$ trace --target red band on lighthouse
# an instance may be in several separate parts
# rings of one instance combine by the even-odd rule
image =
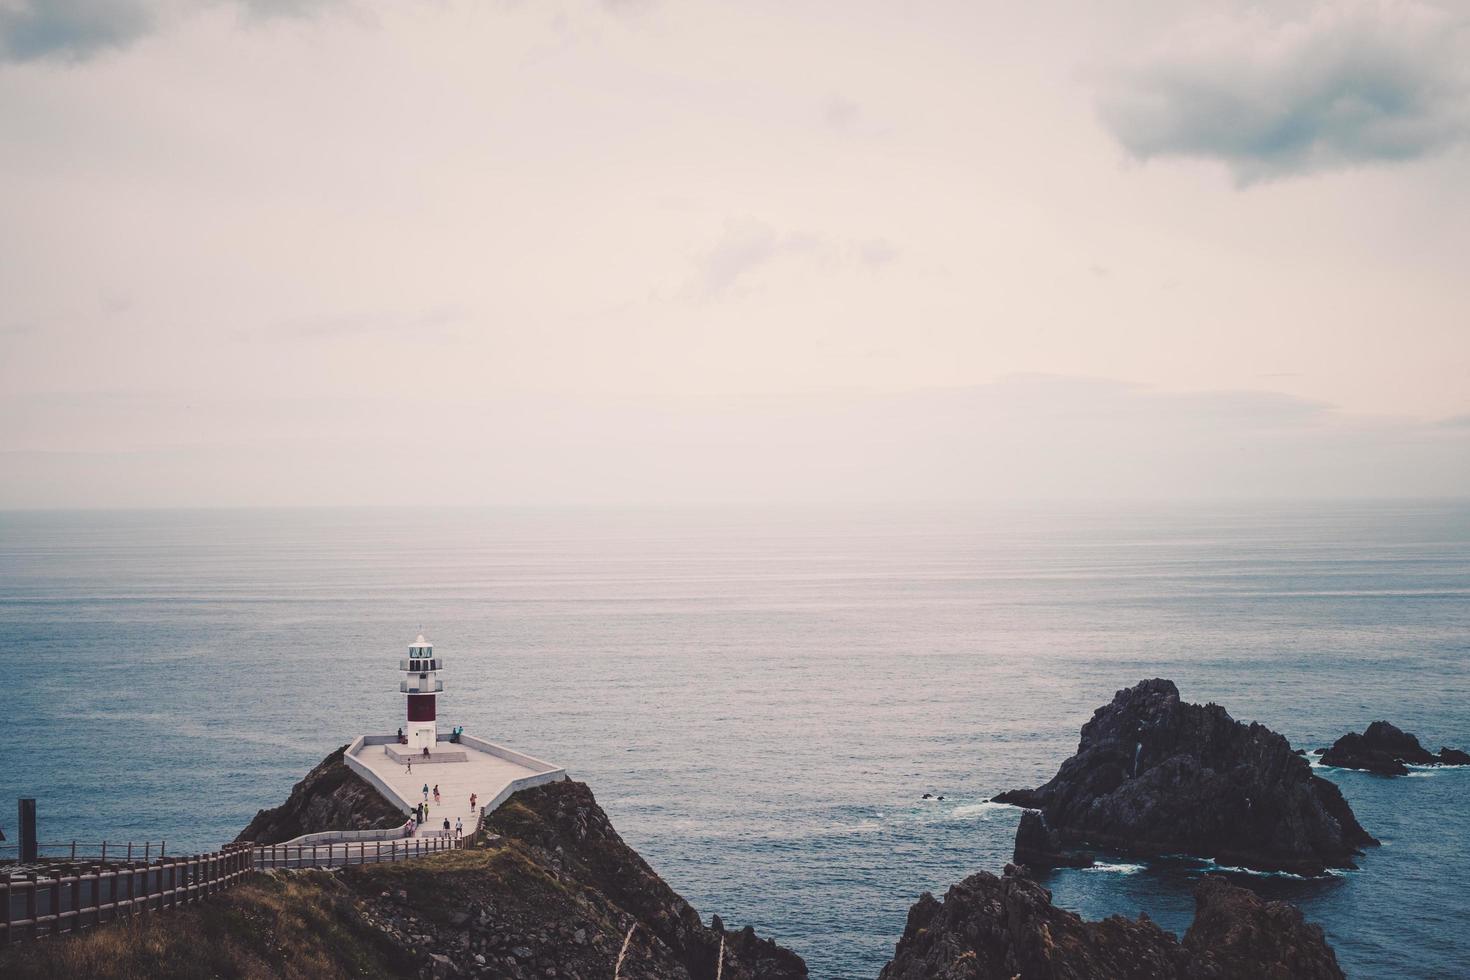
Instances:
[[[407,698],[407,721],[412,722],[430,722],[436,720],[436,697],[432,695],[410,694]]]

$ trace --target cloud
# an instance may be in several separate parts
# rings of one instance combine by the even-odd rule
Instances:
[[[896,246],[886,238],[877,238],[859,242],[856,246],[856,253],[859,263],[865,268],[871,271],[875,271],[893,262],[898,258],[899,252]]]
[[[22,62],[48,58],[83,60],[103,50],[125,46],[150,31],[154,22],[153,12],[141,0],[22,0],[17,4],[0,2],[0,60]]]
[[[887,238],[877,237],[858,240],[832,238],[805,232],[778,232],[775,227],[758,219],[727,219],[720,236],[709,249],[695,256],[696,274],[684,287],[684,296],[702,300],[717,299],[738,291],[760,271],[775,265],[782,259],[794,257],[805,259],[810,268],[830,272],[841,269],[854,269],[871,274],[895,262],[901,256],[898,247]]]
[[[698,275],[692,291],[706,298],[715,298],[727,293],[753,271],[768,264],[783,254],[813,251],[819,243],[813,236],[800,233],[778,234],[774,227],[759,219],[726,220],[721,236],[710,249],[697,257]]]
[[[1150,62],[1113,75],[1097,106],[1107,128],[1135,158],[1181,157],[1217,160],[1227,165],[1241,185],[1262,180],[1419,158],[1444,150],[1470,136],[1470,20],[1412,1],[1319,4],[1303,19],[1283,21],[1258,8],[1244,17],[1217,17],[1195,23]]]
[[[186,9],[199,10],[211,5],[207,0],[171,4],[165,0],[0,0],[0,62],[56,61],[81,62],[110,50],[123,48],[161,28],[172,15],[182,15]],[[238,8],[243,16],[259,19],[312,16],[346,0],[224,0]]]

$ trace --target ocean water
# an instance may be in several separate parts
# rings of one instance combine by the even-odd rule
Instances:
[[[382,510],[0,513],[0,650],[8,674],[1,688],[0,797],[37,796],[43,840],[168,840],[170,850],[212,847],[233,837],[259,807],[277,804],[311,765],[361,731],[391,732],[401,716],[395,663],[421,628],[447,663],[440,718],[561,763],[590,785],[624,837],[703,913],[750,924],[803,954],[815,978],[873,978],[889,956],[914,898],[1007,860],[1019,811],[983,802],[998,790],[1043,782],[1074,749],[1081,724],[1119,688],[1156,675],[1174,679],[1187,699],[1223,703],[1237,719],[1262,721],[1308,749],[1383,717],[1439,745],[1470,746],[1470,502],[1059,506],[913,510]],[[1340,785],[1365,826],[1385,842],[1351,872],[1318,880],[1242,875],[1243,884],[1294,901],[1325,928],[1350,977],[1465,977],[1470,959],[1470,770],[1423,771],[1399,780],[1321,770]],[[1145,911],[1170,930],[1188,926],[1197,864],[1117,860],[1098,870],[1057,872],[1047,880],[1059,903],[1090,917]],[[13,810],[0,808],[0,827],[13,832]]]

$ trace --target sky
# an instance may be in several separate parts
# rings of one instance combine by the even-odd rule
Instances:
[[[1465,496],[1470,480],[1470,3],[1366,2],[907,3],[618,0],[0,0],[0,508],[886,501],[1109,498]]]

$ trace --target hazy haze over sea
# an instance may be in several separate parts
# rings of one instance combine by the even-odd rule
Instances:
[[[999,506],[985,509],[357,510],[0,513],[0,649],[10,672],[0,702],[8,729],[0,761],[0,825],[11,831],[15,796],[38,797],[43,840],[168,839],[170,848],[208,848],[233,837],[259,807],[276,805],[312,764],[354,735],[398,725],[397,660],[421,627],[447,662],[441,719],[561,763],[592,787],[619,830],[700,913],[755,927],[806,956],[814,977],[873,977],[889,955],[915,897],[1006,861],[1019,811],[982,802],[998,790],[1042,782],[1075,747],[1079,726],[1118,688],[1155,675],[1175,679],[1187,700],[1221,702],[1237,719],[1262,721],[1309,750],[1382,717],[1418,734],[1429,747],[1470,745],[1470,503],[1331,503]],[[1355,871],[1317,881],[1253,876],[1246,883],[1299,903],[1327,932],[1350,976],[1461,976],[1470,953],[1461,913],[1470,890],[1470,770],[1421,771],[1399,780],[1325,770],[1341,786],[1367,829],[1386,842]],[[1190,866],[1060,872],[1047,880],[1059,902],[1088,916],[1144,911],[1177,931],[1192,917]]]

